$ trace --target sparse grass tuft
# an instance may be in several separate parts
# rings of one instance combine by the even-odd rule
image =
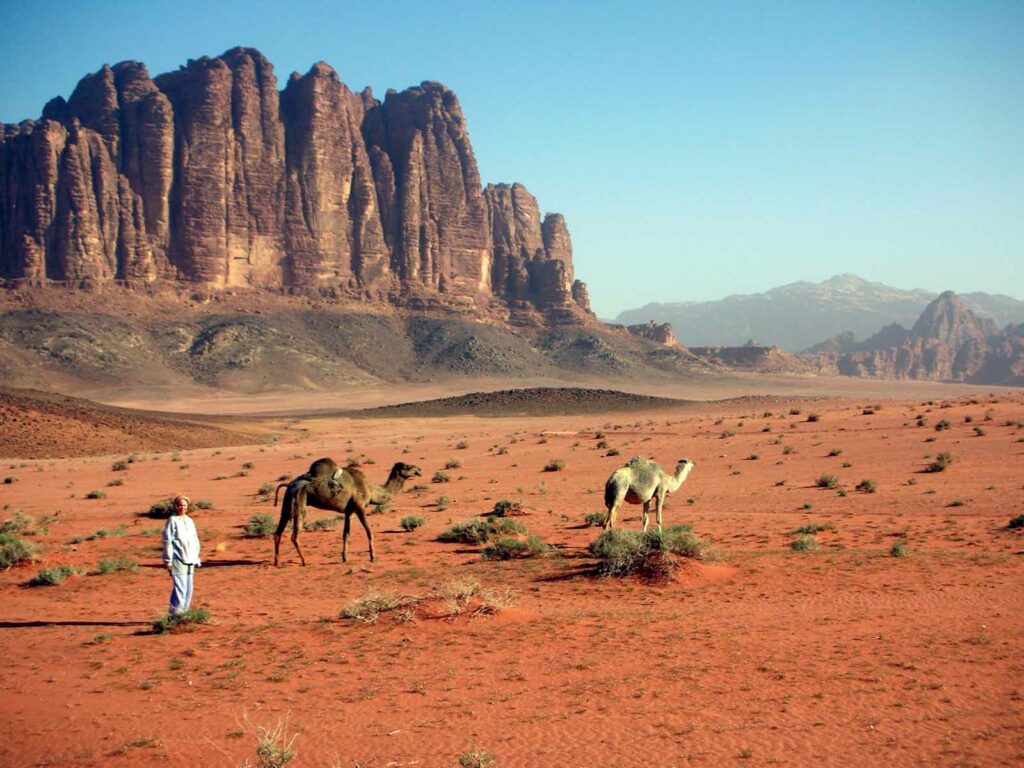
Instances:
[[[590,527],[603,525],[605,519],[608,513],[601,511],[597,512],[591,512],[586,514],[584,520],[586,526]]]
[[[86,499],[99,499],[106,498],[107,494],[103,491],[99,490],[93,490],[88,492],[85,496]]]
[[[257,738],[257,746],[256,750],[257,762],[255,767],[246,760],[241,768],[282,768],[292,760],[296,753],[294,746],[298,734],[294,733],[289,735],[287,731],[287,720],[280,720],[275,728],[256,726]]]
[[[906,543],[902,540],[898,540],[890,547],[890,555],[893,557],[903,557],[907,556],[908,552],[906,548]]]
[[[503,499],[495,503],[490,516],[503,517],[510,515],[522,514],[522,506],[519,500],[514,501]]]
[[[946,419],[943,419],[936,423],[934,427],[935,431],[942,431],[951,429],[952,425],[950,421]]]
[[[590,553],[600,560],[598,571],[601,575],[622,577],[636,575],[655,581],[670,579],[678,567],[677,558],[688,558],[701,559],[707,555],[708,545],[691,531],[688,526],[671,526],[660,531],[650,530],[645,533],[612,529],[605,531],[590,546]]]
[[[870,479],[863,479],[856,485],[856,490],[862,491],[868,493],[875,493],[877,490],[877,481]]]
[[[371,591],[365,596],[350,603],[343,608],[339,618],[357,620],[365,623],[375,623],[381,613],[396,609],[404,603],[407,599],[391,591]]]
[[[312,521],[304,521],[302,527],[303,531],[311,532],[332,530],[337,527],[341,519],[340,517],[325,517]]]
[[[538,557],[546,553],[551,548],[537,536],[530,536],[525,540],[508,537],[501,537],[483,550],[482,555],[485,560],[506,560]]]
[[[193,607],[182,613],[175,616],[163,616],[153,622],[153,631],[158,634],[165,634],[180,628],[190,630],[196,625],[208,623],[210,618],[207,610],[202,607]]]
[[[450,482],[451,478],[447,472],[439,470],[433,474],[432,479],[432,483],[443,483]]]
[[[79,573],[78,569],[73,566],[67,565],[63,565],[39,570],[35,576],[27,582],[27,586],[33,587],[59,585],[64,582],[68,578]]]
[[[828,455],[831,457],[835,457],[840,455],[843,453],[843,449],[838,447],[833,447],[830,451]]]
[[[951,454],[948,452],[940,452],[932,462],[927,466],[927,471],[932,473],[944,471],[953,460]]]
[[[459,757],[459,768],[491,768],[496,765],[496,759],[493,754],[485,750],[473,750],[462,753]]]
[[[461,468],[462,464],[461,460],[457,459],[449,459],[444,466],[445,469],[456,469]]]
[[[263,514],[260,514],[251,516],[243,529],[246,535],[252,537],[265,537],[271,535],[275,529],[273,518],[269,515]]]
[[[478,519],[457,524],[450,528],[443,531],[436,537],[439,542],[453,543],[481,544],[488,542],[491,532],[491,526],[487,523]]]
[[[817,487],[821,488],[832,489],[838,487],[839,481],[838,477],[831,474],[823,473],[815,481]]]
[[[421,516],[406,516],[401,519],[399,523],[400,527],[405,531],[410,532],[422,527],[426,522],[425,518]]]
[[[555,472],[562,471],[566,466],[565,462],[561,459],[551,459],[544,467],[544,472]]]
[[[1024,527],[1024,514],[1020,514],[1010,520],[1007,527],[1011,529]]]
[[[98,564],[95,573],[100,574],[106,574],[121,571],[128,571],[133,572],[139,570],[139,565],[133,560],[125,556],[120,556],[116,558],[102,559]]]
[[[790,542],[790,548],[796,552],[805,552],[815,549],[819,546],[817,540],[812,537],[814,536],[802,535]]]
[[[810,523],[799,527],[791,531],[792,534],[798,534],[811,535],[826,530],[835,531],[836,529],[834,525],[830,523],[825,524],[819,523]]]
[[[30,542],[26,541],[14,533],[8,532],[0,532],[0,569],[5,569],[21,563],[34,561],[37,548]]]

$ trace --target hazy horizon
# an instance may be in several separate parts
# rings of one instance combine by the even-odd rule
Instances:
[[[48,99],[70,94],[80,78],[107,63],[138,59],[155,75],[242,44],[262,51],[275,67],[280,89],[290,74],[326,60],[351,88],[398,89],[437,79],[456,91],[467,120],[483,183],[522,182],[537,198],[542,210],[563,212],[573,237],[576,276],[588,283],[595,312],[606,318],[650,302],[706,301],[849,273],[894,287],[1024,295],[1024,99],[1024,4],[907,2],[718,4],[641,2],[628,9],[600,1],[581,8],[532,3],[503,8],[386,2],[347,8],[306,0],[287,7],[246,3],[145,5],[47,3],[8,9],[0,39],[0,119],[9,123],[37,117]]]

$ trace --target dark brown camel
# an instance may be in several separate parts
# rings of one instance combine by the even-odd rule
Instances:
[[[371,483],[360,470],[353,468],[341,468],[332,459],[324,458],[312,463],[309,472],[277,487],[275,498],[282,487],[286,488],[277,529],[274,535],[274,565],[279,566],[279,549],[282,536],[290,521],[293,529],[291,539],[303,565],[307,565],[298,541],[307,504],[318,509],[331,510],[344,514],[342,561],[347,563],[347,548],[350,531],[351,516],[355,513],[365,530],[368,538],[370,562],[375,560],[372,530],[365,516],[370,505],[381,505],[391,500],[400,491],[407,479],[423,474],[419,467],[401,462],[395,463],[383,487]]]

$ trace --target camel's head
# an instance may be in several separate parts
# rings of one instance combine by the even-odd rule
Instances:
[[[413,477],[417,477],[422,475],[422,470],[418,466],[401,462],[397,462],[392,469],[393,474],[404,479],[409,479]]]
[[[695,462],[689,459],[685,458],[678,459],[677,465],[689,465],[691,468],[695,466]]]

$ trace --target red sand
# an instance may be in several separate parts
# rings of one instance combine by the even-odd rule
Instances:
[[[31,537],[43,548],[39,563],[0,572],[0,650],[7,666],[0,696],[0,764],[5,766],[234,765],[255,761],[256,727],[286,723],[296,736],[294,766],[453,766],[468,751],[487,750],[501,766],[843,765],[1020,765],[1023,760],[1024,530],[1006,527],[1024,508],[1024,428],[1024,394],[934,400],[884,401],[873,416],[862,411],[878,399],[820,401],[791,416],[787,403],[711,405],[690,412],[508,419],[281,420],[277,443],[140,456],[126,471],[111,471],[116,456],[4,463],[2,473],[18,479],[0,487],[3,504],[33,516],[56,515],[47,533]],[[666,507],[666,524],[686,522],[724,554],[724,560],[688,564],[667,586],[593,577],[587,547],[600,531],[582,526],[585,514],[601,510],[604,479],[630,456],[642,453],[669,465],[685,455],[698,465]],[[426,490],[400,494],[387,512],[372,517],[379,561],[370,568],[363,531],[354,525],[348,565],[340,564],[340,529],[303,534],[308,567],[302,568],[286,540],[281,569],[271,568],[272,542],[244,537],[240,527],[254,514],[278,515],[255,491],[323,455],[373,457],[366,474],[379,483],[396,459],[422,465]],[[159,522],[136,514],[178,490],[215,505],[194,515],[203,540],[205,566],[197,575],[197,603],[208,608],[213,622],[187,634],[153,635],[147,630],[164,608],[170,581],[159,567]],[[365,624],[338,618],[342,607],[376,589],[422,596],[440,585],[467,580],[516,593],[511,606],[499,614]],[[477,547],[436,542],[440,530],[490,510],[499,499],[519,499],[529,513],[518,520],[556,548],[549,557],[505,563],[484,562]],[[73,577],[58,587],[24,588],[37,569],[63,563],[93,569],[101,559],[121,554],[140,562],[140,571]],[[791,551],[794,527],[828,522],[815,552]],[[921,472],[938,451],[950,451],[955,461],[942,473]],[[814,487],[822,472],[837,475],[847,495]],[[397,522],[410,513],[428,518],[425,527],[406,534]],[[450,458],[462,461],[445,484],[429,480]],[[639,529],[639,508],[629,506],[620,517],[622,527]],[[125,535],[70,541],[122,526]],[[877,480],[877,494],[854,490],[861,479]],[[598,430],[620,456],[596,448]],[[908,557],[889,555],[897,540],[906,541]],[[561,472],[541,471],[555,457],[567,464]],[[90,490],[105,490],[105,499],[83,499]],[[443,512],[435,504],[442,494],[452,500]]]

